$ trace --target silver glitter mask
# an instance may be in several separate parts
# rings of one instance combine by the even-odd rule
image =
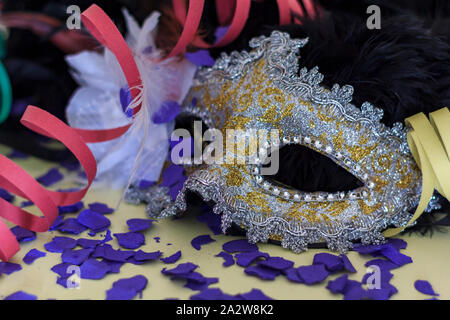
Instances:
[[[351,104],[353,87],[334,85],[330,91],[320,85],[323,78],[317,67],[309,71],[305,67],[299,71],[298,59],[299,49],[307,43],[307,39],[293,41],[287,33],[273,32],[270,37],[255,38],[250,42],[251,52],[234,52],[229,55],[222,54],[213,67],[200,70],[184,104],[184,113],[200,117],[207,126],[220,130],[224,135],[227,129],[252,129],[279,130],[281,144],[271,146],[272,150],[291,144],[298,144],[311,149],[329,158],[361,181],[363,186],[347,192],[305,192],[276,184],[261,174],[261,166],[257,164],[214,164],[191,167],[189,176],[173,205],[162,212],[162,217],[174,215],[186,209],[185,194],[189,190],[198,193],[204,200],[215,202],[214,213],[221,214],[223,232],[234,223],[247,231],[248,239],[252,242],[266,242],[270,239],[280,241],[282,246],[300,252],[307,249],[308,244],[325,243],[332,250],[344,252],[352,247],[352,242],[360,240],[363,244],[383,242],[384,238],[381,232],[389,226],[404,227],[411,217],[410,211],[418,204],[421,190],[421,174],[410,153],[406,139],[406,131],[399,122],[390,129],[380,122],[384,112],[365,102],[360,109]]]

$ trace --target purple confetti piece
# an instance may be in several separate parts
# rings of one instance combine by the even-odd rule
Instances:
[[[395,238],[392,238],[388,239],[388,244],[389,244],[398,250],[406,249],[407,247],[407,242],[401,239]]]
[[[343,293],[345,292],[345,288],[347,284],[348,280],[348,274],[344,274],[344,275],[339,277],[334,280],[330,280],[327,285],[326,288],[330,291],[335,294],[339,293]]]
[[[236,300],[236,298],[230,295],[226,294],[223,293],[220,289],[216,288],[208,288],[203,290],[197,294],[191,296],[189,300]]]
[[[0,262],[0,275],[3,274],[9,275],[11,274],[19,271],[23,269],[22,268],[21,265],[15,263],[5,262]]]
[[[106,244],[97,247],[92,255],[92,257],[96,258],[101,257],[111,261],[123,262],[127,262],[127,260],[133,256],[134,256],[135,252],[133,251],[129,251],[117,250],[113,249],[110,245]]]
[[[164,258],[160,258],[160,260],[167,264],[169,264],[176,263],[181,257],[182,253],[183,252],[179,251],[174,254],[168,257]]]
[[[363,288],[355,286],[349,290],[344,294],[344,300],[362,300],[366,298],[367,296],[367,292]]]
[[[95,211],[89,210],[91,209],[88,209],[81,211],[77,218],[78,222],[95,232],[99,232],[102,231],[110,226],[110,220],[104,216],[102,214]]]
[[[283,270],[283,272],[286,276],[287,279],[292,282],[300,283],[304,283],[303,279],[299,276],[296,268],[288,268],[290,269]]]
[[[77,245],[77,241],[74,239],[66,237],[54,237],[52,241],[43,245],[48,252],[58,253],[62,253],[65,249],[72,249]]]
[[[103,241],[101,240],[97,240],[80,238],[80,239],[77,240],[77,245],[80,246],[85,249],[93,249],[99,245],[103,243]]]
[[[37,296],[27,293],[23,291],[18,291],[4,298],[4,300],[37,300]]]
[[[132,101],[132,98],[131,93],[128,86],[121,88],[119,92],[119,98],[123,112],[128,116],[126,117],[131,117],[133,114],[133,110],[128,108]]]
[[[130,300],[134,298],[138,294],[142,292],[146,287],[148,283],[147,278],[142,275],[138,275],[131,278],[123,279],[114,282],[112,288],[106,291],[106,300]]]
[[[28,242],[32,241],[36,239],[36,233],[32,231],[26,229],[19,226],[16,226],[10,229],[13,234],[14,234],[18,242],[22,243],[23,242]]]
[[[161,186],[170,188],[172,186],[182,179],[184,171],[184,167],[179,165],[171,164],[164,171],[162,175],[162,181]]]
[[[29,157],[30,156],[20,151],[13,149],[12,151],[7,157],[11,159],[28,159]]]
[[[64,222],[64,216],[57,216],[56,218],[49,229],[51,231],[58,230],[58,229]]]
[[[387,246],[386,244],[376,245],[369,245],[355,244],[353,247],[354,251],[356,251],[360,254],[364,254],[362,255],[369,254],[377,254],[381,252],[381,250]]]
[[[145,244],[145,237],[141,233],[129,232],[127,233],[120,233],[114,234],[114,237],[116,237],[120,246],[127,249],[136,249],[140,247]]]
[[[142,179],[144,180],[140,180],[138,187],[138,188],[142,190],[152,187],[155,183],[154,181],[150,181],[146,180]]]
[[[213,58],[211,56],[208,50],[199,50],[193,53],[187,52],[185,54],[186,59],[195,65],[200,67],[204,66],[209,67],[213,66],[215,62]]]
[[[84,205],[82,201],[81,201],[74,204],[65,206],[59,206],[58,208],[59,214],[76,213],[83,209],[84,207]]]
[[[31,249],[25,256],[23,259],[24,263],[29,264],[31,264],[36,260],[45,256],[46,256],[46,253],[38,250],[36,249]]]
[[[184,287],[197,291],[206,289],[210,285],[218,282],[220,280],[217,278],[207,278],[196,272],[190,273],[190,277],[186,278],[187,282],[184,286]]]
[[[77,250],[67,249],[62,253],[61,258],[63,263],[68,263],[74,265],[80,265],[86,260],[87,260],[94,250],[95,249],[83,249]]]
[[[327,278],[329,274],[329,272],[328,272],[323,264],[317,264],[319,265],[302,266],[297,269],[298,274],[305,284],[310,285],[321,282]]]
[[[223,265],[224,267],[228,267],[235,264],[235,261],[232,255],[223,251],[218,254],[214,256],[219,257],[220,257],[224,259]]]
[[[128,226],[128,227],[131,232],[138,232],[148,230],[152,225],[155,220],[147,219],[130,219],[126,222]]]
[[[20,203],[20,207],[22,208],[31,207],[29,206],[34,206],[34,203],[31,201],[23,201]]]
[[[391,279],[392,279],[393,275],[389,270],[381,269],[380,270],[380,274],[379,274],[382,286],[384,284],[388,284]],[[373,284],[368,280],[372,280],[372,276],[376,275],[375,274],[375,272],[370,272],[365,274],[362,280],[362,282],[368,284]]]
[[[54,265],[50,270],[57,274],[61,277],[63,278],[67,278],[71,276],[74,273],[70,274],[69,274],[68,270],[72,265],[69,263],[59,263],[61,264]]]
[[[257,289],[252,289],[250,292],[237,295],[243,300],[260,300],[258,301],[265,300],[273,300],[273,299],[264,294],[261,290]]]
[[[435,292],[432,286],[428,281],[422,280],[416,280],[414,284],[415,289],[421,293],[433,296],[439,296],[439,294],[435,293]]]
[[[208,235],[202,235],[193,239],[191,242],[192,248],[193,246],[196,250],[200,250],[201,246],[217,241],[213,239]]]
[[[113,209],[109,207],[106,204],[102,203],[96,202],[88,205],[89,209],[97,213],[104,214],[102,215],[109,214],[110,214],[114,212],[114,209]]]
[[[10,193],[4,189],[2,188],[0,188],[0,198],[1,198],[9,202],[12,202],[13,201],[15,197]]]
[[[211,209],[212,208],[208,207],[209,210],[204,210],[203,214],[197,216],[197,220],[200,222],[205,223],[214,235],[217,235],[222,234],[221,227],[221,217],[219,214],[215,214]]]
[[[136,261],[150,261],[157,260],[162,256],[162,252],[159,251],[153,252],[148,253],[141,250],[138,250],[133,257]]]
[[[108,229],[105,235],[105,237],[102,241],[102,243],[105,243],[110,241],[114,239],[112,238],[111,234],[111,231]]]
[[[83,232],[88,229],[84,226],[85,225],[80,224],[76,218],[69,218],[64,220],[62,224],[56,229],[60,231],[60,232],[65,233],[76,235],[77,235]]]
[[[161,124],[170,122],[174,120],[179,113],[181,109],[181,106],[175,101],[166,101],[161,104],[161,105],[159,109],[153,114],[152,119],[153,123],[157,124]]]
[[[108,264],[102,261],[98,261],[95,259],[90,258],[92,259],[88,259],[81,264],[80,269],[80,277],[83,279],[91,279],[96,280],[104,278],[106,274],[110,271],[110,268]]]
[[[367,290],[364,298],[370,299],[373,300],[388,300],[393,294],[397,293],[397,289],[391,285],[387,283],[384,287],[377,289],[369,289]]]
[[[163,268],[161,272],[166,275],[169,275],[178,276],[193,272],[198,266],[192,263],[188,262],[186,263],[184,263],[180,264],[174,268],[173,269],[169,269]]]
[[[237,265],[238,265],[242,267],[248,267],[251,263],[260,258],[269,258],[269,254],[258,251],[250,251],[252,252],[247,252],[239,253],[235,255]]]
[[[79,287],[79,283],[77,283],[68,278],[70,278],[70,276],[67,276],[63,277],[58,277],[56,283],[64,287],[65,288],[70,288],[72,289],[77,288]]]
[[[126,263],[124,262],[112,261],[105,259],[101,260],[107,264],[108,264],[109,268],[108,274],[109,273],[113,273],[117,274],[121,272],[120,271],[121,267]]]
[[[76,162],[71,162],[63,161],[65,162],[60,162],[60,166],[71,172],[76,171],[80,169],[80,163],[75,161]]]
[[[344,269],[352,273],[356,273],[357,272],[353,265],[352,264],[347,256],[348,255],[342,254],[341,253],[340,258],[341,258],[343,263]]]
[[[40,183],[47,187],[51,186],[60,181],[63,179],[63,175],[61,174],[57,168],[52,168],[45,174],[37,178],[36,180]]]
[[[282,271],[293,267],[294,263],[294,262],[285,259],[280,257],[270,257],[265,260],[261,261],[258,262],[258,265],[266,267],[272,269]]]
[[[413,262],[411,258],[411,257],[405,255],[401,253],[396,249],[393,246],[389,245],[381,250],[382,255],[389,259],[391,261],[399,266],[402,266]]]
[[[214,34],[215,38],[215,43],[219,42],[227,32],[229,28],[229,26],[220,26],[218,27],[217,27]]]
[[[244,272],[249,275],[255,276],[258,277],[263,280],[273,280],[282,273],[278,270],[273,269],[264,267],[259,265],[255,266],[252,266],[245,268]]]
[[[153,239],[157,242],[155,243],[160,243],[160,237],[155,237]]]
[[[399,268],[400,267],[396,264],[390,261],[383,259],[376,259],[366,262],[365,265],[367,267],[373,266],[377,266],[381,269],[383,269],[389,271],[393,269]]]
[[[223,245],[223,250],[230,253],[241,252],[246,252],[257,251],[258,249],[257,245],[249,243],[248,241],[243,239],[244,240],[233,240],[228,242]]]
[[[344,268],[344,264],[341,258],[341,257],[332,254],[326,253],[319,253],[314,256],[313,263],[314,265],[323,264],[329,272],[336,272],[341,270]]]
[[[186,179],[187,178],[183,176],[180,181],[169,189],[169,194],[171,197],[172,201],[175,201],[178,195],[182,189],[184,185],[184,182]]]

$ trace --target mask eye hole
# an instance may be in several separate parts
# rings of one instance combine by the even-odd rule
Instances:
[[[327,157],[309,148],[300,145],[292,144],[281,147],[279,151],[279,170],[275,175],[267,176],[263,176],[266,180],[289,189],[293,189],[304,192],[316,192],[320,191],[330,193],[345,191],[351,191],[361,187],[364,185],[360,180]]]

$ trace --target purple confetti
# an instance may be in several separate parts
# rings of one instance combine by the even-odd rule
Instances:
[[[162,255],[163,254],[159,251],[153,252],[148,253],[141,250],[138,250],[133,257],[136,261],[145,261],[158,260]]]
[[[406,249],[407,247],[407,242],[401,239],[395,238],[390,238],[389,240],[388,238],[388,243],[398,250]]]
[[[179,165],[171,164],[164,171],[162,175],[162,181],[161,186],[165,187],[169,187],[169,188],[174,185],[179,181],[182,179],[184,171],[184,167]]]
[[[166,275],[169,275],[178,276],[193,272],[198,266],[192,263],[188,262],[186,263],[184,263],[180,264],[174,268],[169,270],[165,268],[163,268],[161,272]]]
[[[76,235],[77,235],[83,232],[88,229],[84,226],[85,225],[80,224],[76,218],[69,218],[64,220],[62,224],[56,229],[60,231],[60,232],[65,233]]]
[[[102,203],[96,202],[88,205],[90,210],[95,211],[93,212],[99,213],[104,215],[106,214],[110,214],[114,212],[114,209],[113,209],[109,207],[106,204]]]
[[[127,233],[120,233],[114,234],[114,237],[116,237],[120,246],[127,249],[136,249],[140,247],[145,244],[145,237],[141,233],[129,232]]]
[[[125,264],[124,262],[112,261],[105,259],[101,260],[107,264],[108,264],[109,268],[108,274],[109,273],[120,273],[120,268]]]
[[[37,300],[37,296],[21,291],[18,291],[4,298],[4,300]]]
[[[77,250],[67,249],[62,253],[61,258],[63,263],[68,263],[74,265],[80,265],[86,260],[87,260],[94,250],[95,249],[83,249]]]
[[[102,231],[110,226],[110,220],[102,215],[102,214],[95,211],[91,211],[90,209],[85,209],[87,210],[84,210],[79,214],[77,218],[78,222],[95,232],[99,232]]]
[[[52,168],[45,174],[37,178],[36,180],[40,183],[47,187],[51,186],[60,181],[63,179],[63,175],[61,174],[57,168]]]
[[[74,239],[66,237],[54,237],[52,241],[48,243],[44,244],[45,249],[50,252],[57,253],[61,253],[66,249],[72,249],[77,245],[77,241]]]
[[[0,188],[0,198],[1,198],[9,202],[12,202],[13,201],[15,197],[10,193],[4,189],[2,188]]]
[[[302,266],[297,269],[298,274],[305,284],[310,285],[321,282],[327,278],[329,274],[329,272],[328,272],[323,264],[318,265]]]
[[[30,156],[20,151],[13,149],[12,152],[6,157],[13,159],[26,159]]]
[[[182,253],[183,252],[179,251],[174,254],[168,257],[164,258],[160,258],[160,260],[167,264],[169,264],[176,263],[181,257]]]
[[[348,280],[348,274],[344,274],[344,275],[339,277],[334,280],[330,280],[328,283],[326,288],[330,291],[335,294],[339,293],[343,293],[345,292],[345,288],[347,284]]]
[[[34,206],[34,203],[31,201],[23,201],[20,203],[20,207],[22,208],[31,207],[29,206]]]
[[[67,170],[71,172],[76,171],[80,169],[80,163],[75,161],[76,162],[69,162],[63,161],[65,162],[60,162],[60,165]]]
[[[103,241],[101,240],[97,240],[80,238],[80,239],[77,240],[77,245],[80,246],[85,249],[92,249],[103,243]]]
[[[57,274],[61,277],[63,278],[67,278],[71,276],[74,273],[70,274],[69,274],[68,270],[72,265],[69,263],[59,263],[61,264],[54,265],[50,270]]]
[[[283,271],[283,272],[286,276],[287,279],[292,282],[300,283],[304,283],[303,279],[299,276],[296,268],[290,268]]]
[[[216,255],[216,257],[220,257],[224,259],[223,265],[224,267],[228,267],[235,264],[235,261],[232,255],[223,251]]]
[[[153,114],[152,119],[153,123],[157,124],[161,124],[170,122],[174,120],[179,113],[181,109],[181,106],[175,101],[166,101],[161,104],[161,105],[159,109]]]
[[[221,217],[219,214],[215,214],[211,209],[212,208],[208,207],[207,206],[208,210],[204,210],[203,214],[197,216],[197,220],[200,222],[205,223],[214,235],[222,234],[221,227]]]
[[[319,253],[314,256],[313,263],[314,265],[323,264],[329,272],[336,272],[341,270],[344,268],[344,264],[341,258],[341,257],[332,254],[326,253]]]
[[[218,282],[218,278],[209,278],[205,277],[199,273],[197,272],[192,272],[184,275],[180,275],[177,277],[183,278],[187,280],[187,282],[184,287],[188,288],[192,290],[203,290],[207,288],[210,285]]]
[[[128,86],[125,87],[120,89],[119,93],[119,97],[122,109],[125,114],[130,118],[133,114],[133,110],[130,108],[127,107],[132,103],[132,98],[131,93]]]
[[[11,231],[15,236],[18,242],[28,242],[32,241],[36,239],[36,233],[32,231],[26,229],[19,226],[16,226],[10,229]]]
[[[415,280],[414,286],[416,290],[424,294],[430,295],[433,296],[439,296],[439,294],[435,293],[435,292],[432,286],[428,281],[422,280],[417,280],[416,282]]]
[[[106,274],[110,271],[110,266],[106,263],[102,261],[98,261],[95,259],[88,259],[81,264],[80,269],[80,277],[83,279],[91,279],[96,280],[104,278]]]
[[[184,185],[184,183],[186,179],[187,178],[183,176],[180,181],[169,189],[169,194],[171,197],[172,201],[175,201],[179,193],[182,189]]]
[[[223,245],[223,250],[230,253],[241,252],[246,252],[257,251],[258,249],[257,245],[249,243],[247,240],[233,240],[228,242]]]
[[[83,209],[84,207],[84,205],[82,201],[81,201],[74,204],[65,206],[59,206],[58,208],[59,214],[76,213]]]
[[[293,267],[294,263],[294,262],[285,259],[280,257],[270,257],[265,260],[258,262],[258,265],[266,267],[272,269],[282,271]]]
[[[250,292],[237,295],[243,300],[273,300],[273,299],[264,294],[261,290],[257,289],[252,289]]]
[[[160,237],[155,237],[153,239],[157,242],[155,243],[160,243]]]
[[[31,264],[36,260],[45,256],[46,256],[46,253],[38,250],[36,249],[31,249],[25,256],[23,259],[24,263],[29,264]]]
[[[105,244],[97,247],[96,248],[92,256],[95,258],[101,257],[111,261],[124,262],[125,262],[135,254],[135,252],[134,251],[130,251],[116,250],[111,247],[111,245]]]
[[[399,266],[402,266],[413,262],[411,258],[411,257],[405,255],[401,253],[396,249],[393,246],[389,245],[381,250],[382,255],[389,259],[391,261]]]
[[[58,229],[64,222],[64,216],[57,216],[53,223],[49,229],[51,231],[58,230]]]
[[[152,187],[155,183],[155,181],[143,180],[145,179],[141,180],[140,181],[138,187],[138,188],[142,190]]]
[[[204,66],[209,67],[213,66],[215,62],[213,58],[211,56],[208,50],[199,50],[193,53],[187,52],[185,54],[186,59],[192,63],[197,66]]]
[[[131,278],[125,279],[121,279],[114,282],[112,288],[106,292],[106,300],[129,300],[133,299],[136,295],[140,293],[147,287],[148,281],[143,275],[138,275]]]
[[[383,259],[375,259],[367,262],[365,264],[366,267],[377,266],[381,269],[383,269],[389,271],[393,269],[395,269],[399,267],[398,265],[390,261]]]
[[[369,245],[355,244],[352,248],[360,254],[379,254],[383,248],[384,248],[388,245],[387,244],[377,245]]]
[[[342,260],[345,271],[346,270],[352,273],[356,273],[357,272],[353,265],[352,264],[347,256],[343,254],[340,255],[340,256]]]
[[[22,268],[21,265],[15,263],[5,262],[0,262],[0,275],[3,274],[9,275],[11,274],[19,271],[23,269]]]
[[[208,235],[202,235],[193,239],[191,242],[192,248],[193,246],[196,250],[200,250],[201,246],[217,241],[213,239]]]
[[[216,288],[208,288],[201,291],[201,292],[190,297],[191,300],[236,300],[236,298],[230,295],[226,294],[223,293],[220,289]]]
[[[155,220],[147,219],[130,219],[126,222],[128,226],[128,227],[131,232],[137,232],[144,231],[150,228]]]
[[[259,265],[256,266],[252,266],[248,267],[244,270],[246,274],[258,277],[263,280],[273,280],[282,273],[278,270],[273,269],[264,267]]]
[[[269,258],[269,254],[258,251],[250,251],[252,252],[247,252],[239,253],[235,255],[237,265],[241,266],[242,267],[247,267],[254,261],[260,258]]]

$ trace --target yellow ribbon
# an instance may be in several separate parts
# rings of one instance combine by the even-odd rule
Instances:
[[[450,113],[447,107],[429,114],[430,121],[422,112],[406,119],[405,123],[412,128],[407,135],[407,139],[410,150],[416,162],[422,173],[422,191],[417,209],[411,219],[405,227],[388,229],[382,233],[387,237],[391,237],[396,235],[401,232],[419,218],[426,208],[432,196],[435,189],[445,198],[450,199]]]

